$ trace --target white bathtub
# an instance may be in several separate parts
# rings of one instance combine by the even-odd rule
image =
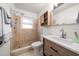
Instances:
[[[16,49],[11,51],[10,54],[12,56],[17,56],[21,55],[25,53],[29,50],[33,48],[30,46],[26,46],[28,47],[24,47]]]

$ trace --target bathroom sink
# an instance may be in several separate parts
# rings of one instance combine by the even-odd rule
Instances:
[[[63,40],[72,41],[72,39],[68,38],[65,39],[60,37],[61,36],[52,36],[52,35],[48,37],[60,40]]]
[[[69,45],[74,46],[76,46],[74,47],[79,46],[79,42],[76,42],[75,40],[68,38],[65,39],[60,37],[60,36],[51,35],[47,36],[51,38],[51,40],[59,41],[63,43]]]
[[[73,43],[71,40],[71,39],[66,38],[68,39],[61,38],[60,36],[49,36],[51,39],[52,40],[58,41],[66,44],[69,45]]]

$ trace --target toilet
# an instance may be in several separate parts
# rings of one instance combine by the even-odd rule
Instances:
[[[43,45],[41,41],[37,41],[33,43],[32,42],[32,47],[34,50],[33,54],[34,52],[34,56],[42,56],[43,54]]]

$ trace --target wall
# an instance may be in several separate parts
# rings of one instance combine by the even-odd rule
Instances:
[[[23,42],[22,43],[21,45],[20,43],[21,47],[30,45],[34,42],[40,40],[39,36],[38,33],[39,35],[38,30],[38,23],[36,19],[34,22],[33,20],[33,26],[32,24],[33,28],[29,29],[22,29],[21,32],[21,38]]]
[[[8,41],[8,42],[1,46],[0,47],[0,56],[10,56],[10,41]]]
[[[61,36],[61,31],[60,33],[61,28],[63,28],[67,35],[67,38],[74,38],[74,32],[77,32],[79,36],[79,24],[74,24],[72,25],[65,25],[57,26],[45,27],[42,28],[43,32],[43,34],[48,35]]]
[[[9,38],[11,30],[10,25],[8,25],[4,23],[3,24],[3,30],[4,32],[3,33],[5,34],[4,38],[5,42],[8,42],[4,44],[0,47],[0,55],[10,55],[10,39],[9,41],[10,37]],[[4,3],[0,3],[0,6],[4,8],[10,16],[10,9],[15,6],[12,4]]]

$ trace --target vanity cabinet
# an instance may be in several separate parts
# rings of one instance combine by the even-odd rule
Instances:
[[[77,54],[61,46],[45,38],[43,38],[43,44],[44,42],[43,47],[43,54],[46,56],[79,56],[79,54]]]

